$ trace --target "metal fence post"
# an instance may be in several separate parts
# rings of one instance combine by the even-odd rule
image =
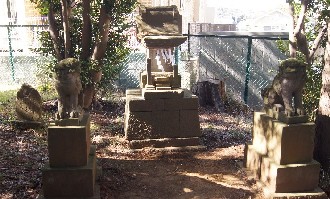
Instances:
[[[178,48],[180,47],[175,47],[174,50],[175,50],[174,53],[174,59],[175,57],[174,61],[176,65],[179,65],[179,49]]]
[[[9,60],[11,68],[12,76],[12,80],[15,81],[15,71],[13,57],[13,51],[12,47],[11,34],[11,27],[9,26],[7,26],[8,35],[9,49]]]
[[[245,81],[244,98],[244,103],[247,104],[248,98],[248,88],[250,77],[250,71],[251,59],[252,43],[252,37],[248,37],[248,47],[247,56],[246,73]]]
[[[189,22],[188,25],[188,40],[187,38],[188,44],[188,57],[190,57],[190,28],[191,24]]]

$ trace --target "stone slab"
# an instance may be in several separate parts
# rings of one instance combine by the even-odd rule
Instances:
[[[155,86],[153,85],[147,85],[149,84],[145,85],[144,90],[148,91],[151,90],[155,90]]]
[[[168,99],[164,100],[164,109],[167,110],[197,110],[199,106],[198,99],[198,97],[197,96],[193,96],[189,98],[188,98]]]
[[[180,147],[195,146],[199,146],[201,145],[200,138],[198,137],[193,137],[189,138],[171,138],[153,139],[135,140],[131,140],[129,143],[129,148],[134,149],[141,149],[147,147],[159,148],[174,147]]]
[[[142,96],[142,90],[140,89],[126,89],[126,96],[129,95],[138,96]]]
[[[87,164],[89,152],[90,152],[90,131],[89,126],[48,126],[48,142],[49,162],[51,167],[57,167],[78,166],[83,166]]]
[[[128,99],[127,98],[126,103],[128,103],[128,107],[129,111],[136,112],[140,112],[138,111],[144,112],[153,111],[157,111],[164,110],[164,100],[162,99],[158,99],[146,100],[141,97],[139,98],[134,98]]]
[[[179,98],[183,98],[184,94],[184,91],[182,89],[170,90],[149,90],[143,89],[142,91],[142,95],[146,100],[153,99],[168,99]]]
[[[156,84],[156,90],[170,90],[173,88],[168,84],[164,85],[158,84]]]
[[[284,111],[284,107],[281,105],[277,104],[276,106],[275,104],[273,108],[266,108],[265,111],[267,114],[268,115],[273,118],[287,124],[293,124],[304,123],[308,122],[308,117],[307,115],[303,115],[299,116],[298,115],[294,116],[287,116]]]
[[[289,124],[295,124],[304,123],[308,122],[308,117],[307,115],[295,116],[286,116],[284,112],[280,112],[278,116],[278,120],[284,123]]]
[[[306,163],[311,161],[313,157],[315,127],[315,123],[287,124],[274,119],[266,114],[262,112],[254,112],[253,133],[253,144],[257,152],[261,154],[267,154],[271,158],[273,158],[276,163],[281,164]]]
[[[180,113],[180,132],[179,137],[197,137],[201,136],[200,126],[199,119],[198,110],[181,110]]]
[[[292,193],[274,193],[270,192],[268,188],[264,186],[261,185],[266,199],[326,199],[328,198],[326,194],[322,189],[318,188],[308,192]]]
[[[265,184],[268,188],[270,192],[275,193],[305,192],[311,191],[317,188],[319,179],[320,164],[313,160],[312,162],[305,164],[295,164],[281,165],[277,164],[269,158],[262,158],[261,169],[260,181]]]
[[[39,193],[41,194],[36,198],[39,199],[101,199],[100,194],[100,186],[96,184],[95,184],[94,188],[94,192],[93,196],[87,197],[48,197],[44,197],[43,193]]]
[[[264,197],[266,199],[324,199],[328,198],[325,192],[318,187],[313,190],[305,192],[297,192],[281,193],[277,193],[271,192],[271,191],[267,186],[267,185],[260,181],[254,174],[254,172],[244,166],[244,162],[238,162],[238,164],[247,175],[248,179],[252,180],[254,179],[256,180],[256,184],[262,191],[263,189]]]
[[[54,125],[59,126],[79,126],[79,119],[77,118],[72,118],[68,119],[64,119],[56,120]]]
[[[54,168],[50,167],[49,165],[45,165],[45,166],[42,170],[43,193],[45,198],[68,197],[75,197],[80,198],[87,197],[91,197],[94,195],[94,191],[96,174],[96,161],[95,148],[93,145],[93,153],[89,154],[88,162],[86,166],[78,167]]]

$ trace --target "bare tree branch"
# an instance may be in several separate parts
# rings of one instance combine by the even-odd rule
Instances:
[[[325,35],[327,32],[327,27],[328,29],[327,25],[324,25],[320,30],[317,37],[315,39],[311,48],[309,52],[309,58],[311,61],[314,57],[316,51],[319,47],[321,43],[322,39]]]
[[[105,5],[102,5],[100,12],[99,22],[98,26],[99,28],[99,37],[97,38],[96,43],[92,56],[92,60],[102,61],[101,60],[105,54],[107,45],[109,29],[110,25],[110,19],[106,12],[106,10]]]
[[[68,7],[68,3],[67,0],[61,0],[62,11],[63,23],[64,39],[65,53],[64,51],[65,58],[68,58],[70,55],[71,46],[70,33],[69,15],[70,11],[71,13],[71,8]]]
[[[289,48],[290,56],[291,58],[295,58],[296,56],[297,46],[294,33],[294,25],[296,20],[295,19],[295,15],[294,10],[295,10],[294,5],[291,0],[290,2],[289,2],[290,10],[290,14],[292,22],[291,21],[292,25],[290,28],[289,39]]]
[[[297,32],[300,32],[304,27],[305,13],[307,12],[307,8],[310,2],[310,0],[301,0],[301,9],[299,14],[299,18],[298,18],[295,29],[294,28],[294,33],[295,35],[299,33]]]
[[[90,15],[91,5],[90,6],[91,0],[82,0],[83,12],[82,14],[83,18],[82,38],[82,50],[80,58],[83,60],[87,60],[90,56],[92,51],[91,52],[92,34],[92,28]]]
[[[55,17],[53,11],[53,7],[52,3],[50,3],[48,15],[49,29],[50,36],[53,41],[54,48],[55,54],[56,59],[59,61],[63,59],[63,56],[60,49],[60,42],[59,38],[60,38],[58,29],[55,21]]]

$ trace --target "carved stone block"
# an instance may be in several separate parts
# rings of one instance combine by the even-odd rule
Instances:
[[[23,84],[17,93],[16,103],[16,107],[15,108],[17,116],[19,120],[30,121],[37,121],[41,120],[42,110],[42,99],[38,91],[27,84]]]

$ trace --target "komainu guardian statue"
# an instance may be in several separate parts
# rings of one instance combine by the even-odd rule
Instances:
[[[275,77],[273,81],[272,86],[267,88],[263,89],[262,94],[264,101],[265,108],[272,108],[276,104],[280,104],[284,107],[286,116],[305,115],[305,112],[303,108],[302,99],[302,94],[305,83],[307,78],[306,69],[306,64],[303,62],[293,58],[289,58],[289,59],[282,61],[279,67],[279,72]]]
[[[60,61],[55,67],[55,76],[56,80],[55,83],[55,87],[59,95],[57,119],[77,118],[79,115],[78,100],[78,96],[81,91],[82,87],[80,76],[80,63],[77,59],[73,58],[68,58]]]

